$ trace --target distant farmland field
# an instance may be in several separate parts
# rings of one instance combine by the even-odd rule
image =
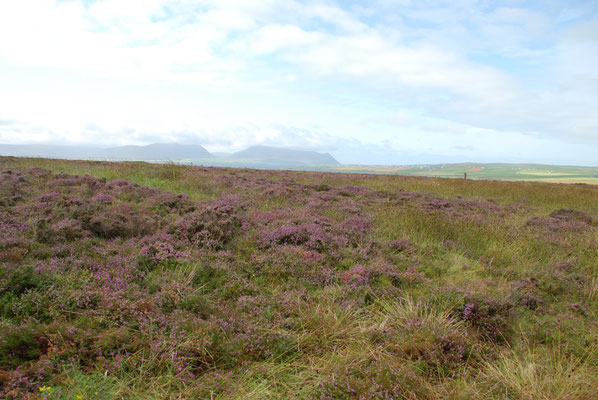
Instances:
[[[521,164],[481,164],[466,163],[462,164],[441,164],[397,167],[345,166],[334,168],[334,171],[345,172],[382,173],[412,176],[422,176],[456,178],[463,178],[466,172],[468,179],[502,180],[523,181],[534,181],[570,184],[574,183],[591,184],[598,184],[598,167],[551,166],[545,165]]]
[[[470,165],[428,168],[461,178],[422,177],[427,172],[420,169],[380,170],[372,174],[258,170],[124,162],[120,163],[0,157],[0,399],[273,399],[596,399],[598,374],[598,186],[475,179],[582,179],[580,171],[533,166],[495,167]],[[463,169],[474,179],[462,179]],[[396,171],[418,176],[397,176]]]

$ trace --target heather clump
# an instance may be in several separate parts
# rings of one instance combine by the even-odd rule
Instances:
[[[508,207],[498,205],[491,199],[472,199],[458,198],[449,200],[430,196],[425,196],[420,200],[421,206],[425,211],[432,212],[440,212],[450,217],[472,218],[482,220],[488,216],[494,216],[503,217],[509,212],[513,210]]]
[[[126,180],[121,179],[117,179],[109,182],[105,186],[109,189],[121,188],[125,188],[134,186],[135,185],[131,182]]]
[[[144,212],[136,210],[129,204],[121,203],[120,205],[107,209],[102,210],[90,218],[86,223],[86,228],[95,236],[106,239],[121,238],[126,238],[148,234],[155,230],[157,220],[151,217]]]
[[[53,176],[48,183],[49,188],[62,189],[66,187],[72,186],[72,187],[80,185],[83,181],[84,178],[80,176],[74,176],[64,173],[60,173],[62,174],[57,174]]]
[[[556,210],[550,213],[549,217],[555,218],[564,221],[572,222],[570,221],[576,221],[590,225],[592,224],[593,220],[591,216],[584,212],[579,210],[569,209],[562,209]]]
[[[271,230],[264,230],[261,235],[260,242],[263,247],[293,245],[302,246],[310,250],[323,251],[329,247],[334,242],[326,227],[315,223],[297,223],[295,224],[282,225]]]
[[[153,203],[156,210],[162,214],[167,213],[171,213],[175,212],[181,214],[192,211],[193,209],[193,205],[186,194],[176,194],[164,192],[161,192],[151,198],[151,202]]]
[[[542,296],[538,279],[534,277],[529,277],[531,278],[522,279],[514,283],[513,288],[513,295],[514,303],[527,308],[531,310],[535,310],[543,304],[544,300]]]
[[[588,229],[592,221],[591,217],[582,212],[574,210],[565,210],[553,211],[549,216],[537,217],[533,217],[527,221],[526,225],[532,227],[545,231],[560,232],[581,232]]]
[[[29,225],[22,216],[0,211],[0,249],[4,250],[17,247],[27,247],[28,241],[24,234],[29,229]]]
[[[481,347],[463,330],[457,328],[449,329],[438,327],[428,326],[417,320],[409,321],[406,331],[394,346],[392,350],[397,356],[411,361],[420,366],[425,374],[430,376],[453,377],[459,374],[465,365],[471,365],[479,361]]]
[[[258,224],[264,226],[260,234],[258,241],[262,248],[274,248],[286,246],[299,246],[306,250],[324,253],[333,258],[338,258],[345,248],[362,248],[366,252],[370,243],[367,236],[373,225],[372,219],[366,216],[353,215],[337,223],[326,217],[314,215],[299,215],[292,218],[283,218],[279,213],[268,213],[258,220]]]
[[[370,189],[364,186],[350,185],[344,185],[333,189],[334,193],[340,196],[346,196],[344,197],[352,196],[365,195],[371,193]]]
[[[41,204],[51,204],[56,202],[61,198],[61,194],[55,191],[51,191],[53,192],[45,193],[41,196],[40,195],[39,202]]]
[[[362,216],[351,216],[339,224],[338,228],[337,228],[340,234],[345,237],[350,244],[356,246],[367,233],[371,230],[373,226],[373,222],[371,218],[366,217]]]
[[[12,170],[5,170],[0,173],[0,207],[10,207],[19,204],[27,194],[31,192],[30,184],[26,178],[26,175],[20,171]]]
[[[82,222],[76,219],[70,218],[66,218],[55,221],[50,220],[47,218],[43,218],[36,221],[35,230],[35,236],[36,240],[42,243],[50,243],[54,244],[59,243],[63,243],[88,236],[91,233],[84,228]]]
[[[469,324],[478,331],[483,338],[490,341],[504,341],[508,340],[511,329],[510,323],[512,318],[511,313],[514,304],[509,301],[493,298],[487,298],[476,296],[466,296],[462,303],[464,303],[460,311],[460,318]]]
[[[98,193],[90,199],[93,203],[94,202],[105,204],[112,204],[115,200],[113,196],[108,193]]]
[[[145,268],[152,269],[158,265],[170,263],[188,258],[190,254],[188,250],[182,250],[173,235],[165,233],[160,233],[149,236],[145,236],[139,243],[138,246],[141,246],[138,259],[139,265]]]
[[[217,201],[206,203],[191,213],[186,215],[169,228],[169,232],[179,239],[188,242],[191,246],[203,247],[214,250],[221,249],[231,241],[242,224],[241,213],[243,210],[243,203],[237,198],[232,197],[230,198],[224,198]]]

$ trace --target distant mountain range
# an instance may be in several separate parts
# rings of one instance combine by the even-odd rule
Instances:
[[[93,157],[98,151],[98,147],[84,146],[71,146],[49,145],[18,145],[0,144],[0,155],[20,157],[35,157],[54,158],[77,159],[87,159]]]
[[[144,146],[137,146],[131,145],[104,149],[96,153],[96,157],[112,159],[139,160],[157,160],[161,161],[166,160],[200,159],[214,157],[202,145],[185,145],[177,144],[157,143]]]
[[[239,160],[253,161],[268,164],[284,164],[301,166],[312,165],[341,165],[336,159],[328,153],[321,153],[310,151],[288,149],[265,146],[254,146],[247,149],[232,154],[227,158]]]
[[[334,157],[327,153],[265,146],[256,146],[234,153],[216,153],[212,154],[200,145],[192,145],[157,143],[145,146],[125,146],[109,148],[102,148],[86,146],[30,145],[14,145],[0,144],[0,155],[10,156],[82,159],[149,161],[163,162],[168,161],[208,165],[268,168],[296,168],[318,166],[336,166],[341,165]]]

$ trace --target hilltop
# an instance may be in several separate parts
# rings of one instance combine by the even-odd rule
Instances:
[[[312,151],[289,149],[266,146],[252,146],[252,147],[232,154],[229,158],[251,162],[274,165],[279,165],[306,166],[310,165],[317,166],[330,166],[341,165],[338,161],[328,153],[320,153]]]
[[[200,159],[214,157],[205,148],[199,145],[164,143],[157,143],[144,146],[133,146],[133,145],[110,148],[98,151],[92,157],[99,158],[130,160],[137,160],[144,161],[148,160],[163,161],[172,161],[186,159]]]

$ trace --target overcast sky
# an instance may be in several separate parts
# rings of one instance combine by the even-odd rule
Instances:
[[[110,145],[170,142],[203,144],[209,151],[236,151],[255,143],[327,151],[345,163],[395,164],[460,161],[521,162],[598,165],[598,1],[355,0],[347,1],[241,0],[20,0],[0,2],[0,143],[38,143]]]

